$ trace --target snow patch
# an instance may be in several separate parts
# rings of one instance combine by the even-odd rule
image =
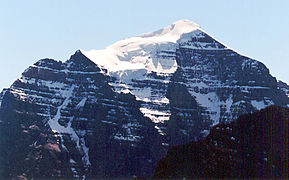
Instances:
[[[60,120],[61,116],[61,110],[65,109],[68,105],[70,102],[73,95],[73,92],[76,87],[77,86],[73,85],[68,89],[60,91],[64,100],[62,104],[57,108],[57,112],[55,116],[48,121],[48,123],[52,131],[58,134],[58,135],[61,139],[62,142],[63,140],[62,135],[65,134],[69,134],[75,143],[76,143],[77,147],[80,151],[80,152],[84,152],[83,160],[86,165],[87,166],[91,165],[89,161],[88,150],[86,146],[83,138],[80,139],[74,130],[71,126],[71,122],[73,118],[70,118],[70,120],[67,125],[67,127],[60,125],[58,121]]]
[[[264,109],[266,106],[263,100],[261,101],[252,100],[251,103],[254,107],[258,110]]]
[[[6,91],[7,93],[7,89],[3,89],[3,90],[0,94],[0,109],[2,105],[3,96],[4,98]]]
[[[87,167],[91,165],[89,158],[89,153],[88,155],[89,150],[85,143],[85,142],[84,138],[81,138],[82,152],[83,150],[84,156],[82,156],[82,159],[85,164]]]
[[[201,133],[203,137],[205,137],[209,135],[210,131],[208,130],[202,130]]]
[[[144,116],[149,118],[155,123],[163,123],[165,121],[169,120],[171,113],[169,112],[164,112],[162,111],[149,109],[145,107],[141,107],[140,110],[144,115]]]
[[[127,141],[136,142],[140,140],[141,138],[142,137],[138,136],[129,135],[125,137],[120,134],[116,134],[114,137],[114,139],[123,141]]]
[[[212,126],[213,126],[219,123],[220,117],[220,110],[221,104],[219,99],[216,93],[212,92],[206,94],[198,93],[191,91],[189,92],[195,97],[197,102],[203,107],[207,108],[207,109],[210,113],[209,115],[211,120],[213,120],[213,122]]]
[[[158,133],[163,136],[166,134],[156,125],[155,124],[155,129],[157,129]]]
[[[77,104],[76,109],[78,109],[84,106],[87,100],[86,96],[85,98],[84,98]]]

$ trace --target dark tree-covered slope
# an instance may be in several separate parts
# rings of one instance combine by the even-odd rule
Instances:
[[[288,127],[289,109],[275,106],[271,106],[267,108],[251,114],[241,116],[237,121],[227,124],[221,124],[214,126],[211,130],[209,135],[203,140],[180,146],[173,147],[168,151],[167,156],[160,161],[154,175],[155,178],[288,178]]]

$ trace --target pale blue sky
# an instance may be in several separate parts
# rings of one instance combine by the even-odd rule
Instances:
[[[167,26],[180,19],[188,19],[198,24],[206,31],[232,48],[241,53],[254,58],[262,62],[270,69],[272,74],[278,79],[289,82],[289,0],[283,0],[209,0],[144,0],[140,1],[134,0],[45,0],[0,0],[0,89],[10,86],[28,66],[40,59],[48,57],[58,60],[65,60],[78,49],[102,49],[118,40],[148,32]]]

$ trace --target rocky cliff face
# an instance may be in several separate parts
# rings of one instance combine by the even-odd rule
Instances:
[[[289,85],[284,82],[280,81],[278,81],[278,88],[284,92],[285,92],[285,93],[289,98]]]
[[[0,95],[0,134],[1,172],[4,177],[24,176],[29,177],[73,177],[77,178],[94,177],[147,177],[151,176],[158,160],[164,155],[169,146],[181,144],[205,137],[213,125],[234,120],[242,114],[250,113],[270,105],[288,106],[289,102],[287,87],[279,83],[269,74],[269,70],[260,62],[241,55],[214,39],[194,23],[184,20],[175,23],[158,31],[120,41],[102,50],[83,51],[79,50],[66,62],[56,61],[52,59],[42,59],[31,66],[15,81],[11,87],[2,91]]]
[[[289,109],[275,106],[271,106],[267,108],[249,115],[244,115],[234,122],[226,124],[222,123],[213,127],[209,135],[204,140],[190,143],[186,145],[178,146],[171,148],[165,158],[160,161],[154,175],[155,178],[241,178],[288,178],[288,133]]]
[[[12,86],[4,92],[0,114],[1,119],[0,130],[1,154],[4,177],[20,175],[24,174],[28,177],[119,177],[146,176],[151,173],[155,162],[162,150],[157,131],[154,127],[154,124],[139,111],[139,103],[132,94],[116,93],[108,83],[109,77],[103,75],[97,66],[78,51],[67,62],[63,63],[48,59],[40,60],[24,72],[21,78],[14,82]]]
[[[177,52],[176,60],[179,65],[172,77],[168,87],[168,92],[167,96],[170,102],[171,108],[171,112],[170,121],[164,122],[169,126],[174,122],[172,129],[178,130],[177,135],[179,140],[170,143],[175,145],[188,142],[192,139],[199,139],[201,134],[207,132],[210,127],[219,123],[228,122],[237,119],[240,115],[253,112],[274,104],[281,106],[288,104],[288,97],[284,88],[280,89],[275,78],[270,75],[268,69],[261,63],[238,54],[231,50],[221,50],[217,51],[205,50],[198,50],[186,48],[179,48]]]

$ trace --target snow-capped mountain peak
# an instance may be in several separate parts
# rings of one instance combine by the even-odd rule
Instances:
[[[22,73],[21,77],[14,82],[11,87],[0,93],[0,142],[5,148],[0,149],[0,164],[5,165],[0,167],[0,171],[15,176],[27,174],[27,178],[46,178],[50,177],[82,179],[86,178],[119,177],[125,178],[140,177],[150,177],[157,161],[166,153],[167,147],[187,143],[207,135],[213,125],[237,119],[241,114],[250,113],[270,105],[289,106],[288,89],[287,85],[283,83],[277,83],[276,79],[270,75],[268,68],[262,63],[239,54],[221,43],[204,31],[198,25],[186,20],[182,20],[175,23],[158,31],[122,40],[102,50],[78,51],[65,62],[57,61],[50,59],[43,59],[37,62]],[[41,165],[49,163],[49,168]]]
[[[175,72],[177,64],[174,58],[165,61],[161,61],[158,57],[158,52],[166,50],[175,50],[177,47],[176,41],[181,38],[179,37],[184,33],[192,32],[198,29],[198,26],[188,21],[179,21],[169,26],[154,32],[141,35],[142,36],[133,37],[119,41],[103,50],[96,50],[86,51],[82,50],[83,54],[93,61],[99,66],[108,70],[108,73],[120,76],[127,73],[123,71],[132,71],[141,70],[141,74],[154,71],[155,72],[171,73]]]
[[[213,89],[224,86],[222,81],[218,80],[214,77],[205,75],[215,72],[224,61],[218,58],[220,56],[229,57],[234,59],[239,68],[243,67],[247,64],[259,64],[253,60],[237,60],[239,55],[233,50],[217,40],[207,33],[198,25],[188,20],[180,20],[166,27],[156,31],[129,38],[119,41],[103,50],[82,51],[83,54],[94,62],[100,67],[107,70],[107,74],[116,78],[117,80],[111,84],[116,91],[134,94],[137,99],[144,103],[140,109],[142,113],[154,122],[163,122],[170,119],[171,114],[168,104],[170,104],[165,90],[160,89],[155,87],[167,87],[171,80],[171,77],[176,73],[178,68],[187,73],[185,78],[189,83],[191,95],[197,98],[197,102],[214,112],[209,115],[211,120],[214,119],[214,124],[217,124],[224,116],[220,114],[220,106],[227,103],[228,109],[230,109],[232,103],[229,97],[228,102],[222,102],[215,93],[202,94],[193,88]],[[232,88],[236,88],[230,84],[236,84],[228,80],[225,84]],[[145,84],[152,87],[140,88],[140,84]],[[205,62],[209,60],[215,65],[207,65]],[[180,61],[180,56],[187,58]],[[188,64],[181,64],[186,61]],[[203,59],[202,55],[207,57]],[[237,76],[236,73],[231,76]],[[154,104],[150,107],[148,104]],[[218,104],[214,101],[221,102]],[[161,109],[159,105],[163,106]],[[214,57],[214,60],[210,60]],[[260,102],[263,106],[263,102]]]
[[[163,36],[167,38],[168,41],[175,42],[180,38],[182,34],[189,33],[197,30],[201,30],[201,27],[193,22],[192,22],[188,20],[179,20],[169,26],[166,27],[161,29],[154,32],[142,34],[140,37],[145,38],[159,37]]]
[[[146,33],[139,36],[129,38],[119,41],[103,50],[91,50],[89,51],[81,50],[83,54],[100,66],[108,70],[109,73],[115,74],[115,72],[122,72],[128,70],[143,70],[148,73],[153,72],[168,74],[174,73],[177,65],[175,59],[170,53],[180,47],[184,47],[194,49],[221,50],[226,48],[225,46],[212,38],[203,31],[200,26],[188,20],[180,20],[164,28],[150,33]],[[168,56],[169,53],[170,58],[163,61],[161,60],[163,56]]]

